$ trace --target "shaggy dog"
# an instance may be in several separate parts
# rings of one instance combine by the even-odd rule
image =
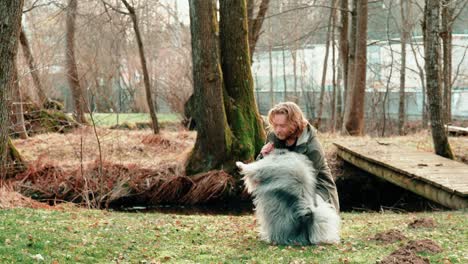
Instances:
[[[254,196],[255,214],[260,226],[260,238],[270,243],[284,245],[305,245],[321,243],[339,243],[339,231],[340,219],[335,209],[330,204],[325,202],[316,192],[316,171],[313,167],[312,162],[304,155],[284,150],[275,150],[270,154],[258,161],[248,164],[237,162],[236,164],[244,176],[243,179],[248,192]]]

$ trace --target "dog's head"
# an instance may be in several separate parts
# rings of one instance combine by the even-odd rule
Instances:
[[[258,183],[254,180],[252,176],[255,172],[252,166],[252,164],[246,164],[240,161],[236,161],[236,165],[238,168],[241,175],[243,175],[242,181],[243,179],[244,183],[245,187],[246,185],[247,191],[248,193],[252,193],[255,190]]]

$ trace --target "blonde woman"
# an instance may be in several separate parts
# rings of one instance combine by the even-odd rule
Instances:
[[[316,171],[316,193],[322,197],[324,201],[330,203],[339,213],[339,200],[336,186],[326,160],[322,147],[317,138],[317,133],[315,128],[311,126],[298,105],[292,102],[284,102],[276,105],[269,111],[268,115],[269,131],[266,142],[256,160],[261,159],[272,152],[275,149],[284,149],[305,155],[311,160]]]

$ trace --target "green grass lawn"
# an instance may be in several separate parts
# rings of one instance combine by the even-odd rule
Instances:
[[[43,258],[45,263],[374,263],[412,239],[431,239],[443,248],[443,252],[435,254],[419,254],[430,259],[431,263],[468,263],[467,249],[468,245],[468,218],[466,212],[457,211],[449,212],[399,214],[395,213],[342,213],[342,242],[337,245],[329,245],[298,247],[273,246],[260,241],[257,237],[253,215],[185,215],[154,213],[135,213],[113,212],[70,208],[62,211],[55,210],[13,209],[0,211],[0,263],[38,263],[37,258]],[[386,245],[368,239],[374,234],[396,228],[403,232],[408,239]],[[436,228],[411,229],[406,226],[413,220],[421,217],[431,217],[438,223]]]
[[[148,113],[118,113],[120,114],[112,113],[93,113],[93,118],[97,126],[110,126],[127,122],[127,123],[148,122],[152,121]],[[164,123],[165,122],[178,122],[181,120],[180,115],[173,113],[169,113],[167,114],[157,114],[158,122]],[[91,124],[91,119],[88,113],[88,118]]]

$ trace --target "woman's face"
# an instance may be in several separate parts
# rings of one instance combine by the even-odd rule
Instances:
[[[285,114],[277,114],[273,116],[272,120],[272,124],[274,132],[277,138],[281,140],[285,140],[289,138],[295,131],[294,125],[288,122],[287,117]]]

